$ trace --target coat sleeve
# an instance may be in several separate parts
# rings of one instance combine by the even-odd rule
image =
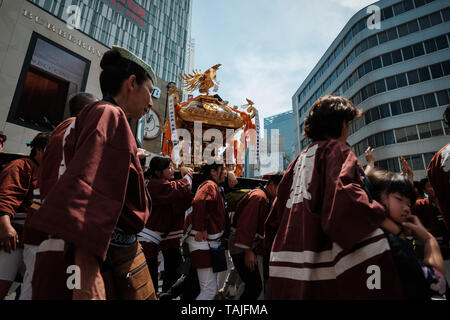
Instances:
[[[356,157],[350,147],[344,144],[336,142],[325,149],[321,156],[320,160],[325,172],[324,179],[323,201],[321,219],[322,228],[327,236],[342,247],[344,250],[352,247],[379,227],[386,216],[384,207],[379,203],[375,201],[370,201],[368,196],[362,186],[362,181],[358,171],[358,163]]]
[[[237,224],[236,236],[234,245],[240,248],[247,249],[251,249],[257,232],[260,217],[263,217],[265,211],[267,207],[267,203],[266,200],[252,193],[249,197],[244,206],[237,210],[241,210]]]
[[[30,189],[32,186],[32,171],[30,166],[23,160],[16,160],[3,169],[0,175],[0,212],[11,214],[14,218],[17,211],[29,193]]]

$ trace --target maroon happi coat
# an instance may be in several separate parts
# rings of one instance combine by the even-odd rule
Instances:
[[[28,212],[33,200],[33,190],[37,188],[37,180],[38,164],[33,160],[29,158],[21,158],[13,161],[6,165],[0,173],[0,212],[11,214],[13,218],[11,222],[16,227],[20,237],[22,238],[22,231],[26,218]]]
[[[198,232],[207,231],[207,240],[214,242],[221,242],[225,229],[226,221],[224,200],[216,183],[211,180],[207,180],[199,186],[198,190],[192,202],[192,211],[187,215],[185,223],[185,233],[187,227],[192,223],[192,231],[189,233],[192,240]],[[195,268],[207,268],[211,267],[211,258],[208,245],[198,243],[198,248],[191,251],[192,266]]]
[[[146,225],[146,229],[167,235],[166,239],[162,239],[161,245],[162,249],[173,248],[178,248],[180,245],[179,241],[183,235],[183,229],[186,211],[191,205],[192,198],[191,185],[187,179],[180,179],[176,181],[165,181],[151,178],[148,184],[148,188],[152,201],[152,213]]]
[[[270,261],[270,274],[267,299],[391,299],[402,298],[402,292],[388,242],[383,232],[379,227],[386,216],[384,207],[376,201],[370,202],[367,194],[363,188],[359,164],[351,148],[346,144],[333,140],[313,143],[291,164],[279,186],[277,197],[277,209],[281,217],[280,225],[274,241]],[[373,280],[369,279],[373,272],[371,266],[379,267],[380,289],[372,288]]]
[[[67,130],[68,134],[64,141],[64,160],[66,169],[54,186],[45,196],[45,200],[39,211],[33,216],[32,225],[37,229],[60,238],[79,247],[83,247],[100,258],[105,259],[113,230],[118,227],[131,234],[138,234],[144,227],[150,212],[143,173],[137,154],[137,146],[125,114],[119,107],[105,101],[101,101],[84,108]]]
[[[264,224],[264,246],[265,250],[271,250],[273,243],[275,237],[281,222],[281,216],[278,211],[277,208],[278,207],[277,203],[277,199],[276,197],[271,206],[271,208]]]
[[[56,183],[58,179],[59,168],[61,164],[63,148],[63,141],[66,130],[75,119],[74,117],[72,118],[68,118],[55,128],[51,135],[46,147],[42,162],[39,167],[38,174],[38,179],[40,198],[34,200],[35,204],[28,212],[28,213],[24,228],[24,243],[32,245],[40,245],[42,241],[46,240],[48,238],[48,234],[40,231],[33,227],[32,222],[32,217],[39,208],[42,202],[42,201],[51,189]]]
[[[233,219],[229,250],[232,255],[242,253],[247,249],[255,249],[256,253],[262,255],[264,254],[263,240],[264,238],[264,223],[267,217],[269,204],[270,204],[268,197],[263,190],[258,188],[251,191],[244,196],[237,205],[236,212]]]
[[[427,170],[429,180],[435,192],[443,217],[448,229],[450,229],[450,143],[449,143],[435,155],[431,161]]]

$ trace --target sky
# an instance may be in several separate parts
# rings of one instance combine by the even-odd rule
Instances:
[[[375,0],[319,0],[315,1],[305,0],[193,0],[192,24],[191,37],[195,39],[195,68],[204,72],[210,67],[220,63],[222,66],[217,73],[217,80],[220,81],[219,95],[231,105],[244,105],[247,97],[253,101],[260,114],[262,127],[264,118],[287,111],[292,110],[292,97],[314,67],[351,17],[360,10],[375,2]]]

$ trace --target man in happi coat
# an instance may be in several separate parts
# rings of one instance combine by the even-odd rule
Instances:
[[[30,255],[26,249],[24,253],[23,231],[25,222],[30,211],[35,197],[35,191],[38,187],[38,180],[37,180],[39,165],[42,161],[44,150],[49,138],[49,133],[39,133],[30,144],[32,150],[29,157],[15,160],[6,165],[0,173],[0,301],[4,298],[8,292],[18,272],[24,273],[25,265],[30,264]]]
[[[380,227],[395,229],[395,225],[387,220],[384,207],[379,203],[370,199],[362,179],[363,171],[353,151],[346,143],[349,132],[349,123],[361,114],[348,99],[326,95],[314,104],[306,120],[305,133],[313,142],[297,158],[289,167],[278,189],[277,198],[277,209],[281,216],[281,221],[273,244],[270,261],[270,274],[266,298],[271,299],[395,299],[402,298],[402,292],[388,242]]]
[[[439,208],[445,222],[447,230],[450,230],[450,142],[436,154],[431,161],[428,167],[427,172],[429,180],[434,190],[436,198],[436,204]],[[450,105],[448,105],[444,114],[444,121],[448,128],[450,128]],[[445,261],[446,266],[447,280],[450,276],[450,260]]]
[[[240,297],[240,300],[254,300],[264,298],[264,286],[265,282],[264,267],[264,258],[266,251],[264,247],[264,225],[273,200],[276,195],[278,185],[284,175],[281,173],[274,173],[267,177],[268,183],[249,192],[239,201],[231,226],[231,231],[229,241],[229,248],[233,263],[245,285],[244,291]]]
[[[73,288],[73,299],[105,299],[108,292],[104,291],[108,284],[107,279],[101,276],[107,258],[122,248],[139,249],[136,236],[144,227],[150,213],[150,205],[136,143],[127,118],[140,119],[152,105],[151,94],[156,78],[151,67],[127,50],[114,46],[103,57],[100,65],[103,70],[99,80],[104,96],[103,100],[85,107],[65,131],[63,142],[63,150],[58,180],[46,195],[42,206],[32,219],[32,226],[51,235],[51,239],[41,244],[41,253],[65,252],[72,257],[73,264],[81,269],[81,286]],[[39,282],[40,294],[38,299],[55,298],[51,292],[45,294],[42,288],[49,280],[45,276],[45,262],[52,264],[47,258],[40,263],[38,253],[34,278]],[[150,280],[145,280],[145,299],[155,294]],[[136,250],[136,258],[142,252]],[[42,269],[41,277],[37,276]],[[145,272],[149,272],[145,264]]]

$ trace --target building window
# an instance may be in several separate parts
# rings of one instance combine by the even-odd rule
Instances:
[[[408,23],[408,27],[409,33],[413,33],[419,31],[419,25],[416,19],[413,20]]]
[[[382,56],[383,64],[384,67],[390,66],[392,64],[392,60],[391,53],[387,53],[389,54],[386,54]]]
[[[441,121],[435,121],[430,123],[431,134],[434,138],[436,136],[440,136],[444,135],[444,132],[442,126]]]
[[[389,40],[390,41],[391,41],[398,38],[397,31],[396,27],[392,28],[388,30],[387,31],[388,36]]]
[[[390,111],[389,105],[388,104],[384,104],[379,107],[380,111],[381,118],[391,117],[389,116],[391,116]]]
[[[449,96],[447,90],[443,90],[445,91],[441,91],[437,92],[438,101],[438,105],[440,106],[444,106],[450,104],[450,101]]]
[[[410,85],[412,85],[417,83],[421,80],[419,80],[419,75],[417,70],[413,70],[413,71],[407,73],[409,84]]]
[[[395,140],[393,131],[392,130],[384,132],[384,135],[385,145],[388,145],[395,144]]]
[[[425,105],[427,109],[429,108],[433,108],[437,106],[435,96],[433,92],[432,94],[428,94],[424,96]]]
[[[386,81],[388,90],[393,90],[397,88],[396,78],[397,77],[393,76],[386,79]]]
[[[434,39],[431,39],[424,42],[425,43],[425,47],[427,52],[427,54],[429,54],[437,50],[437,47]]]
[[[447,48],[448,48],[448,46],[447,37],[444,35],[441,36],[436,38],[437,49],[440,50]]]
[[[408,141],[414,141],[419,139],[416,126],[415,125],[413,126],[407,127],[405,128],[406,132],[406,136]]]
[[[378,39],[380,44],[381,44],[388,41],[389,40],[388,37],[387,32],[382,32],[378,34]]]
[[[398,88],[402,87],[407,86],[406,74],[405,73],[401,73],[403,74],[400,74],[396,76],[397,84]]]
[[[442,23],[442,21],[441,16],[439,11],[437,12],[436,12],[430,15],[430,17],[431,25],[434,26],[438,24]]]
[[[405,130],[405,128],[401,128],[399,129],[395,129],[395,135],[397,143],[400,143],[407,142],[407,138]]]
[[[395,101],[397,102],[392,102],[391,105],[392,116],[394,116],[398,115],[402,113],[401,106],[401,105],[400,101]]]
[[[66,105],[69,96],[84,90],[86,85],[90,62],[84,58],[40,35],[33,33],[30,42],[26,59],[23,65],[23,71],[18,83],[8,117],[9,122],[40,131],[52,131],[61,121],[70,116],[69,109]]]
[[[411,46],[407,47],[402,49],[403,56],[404,58],[404,60],[408,60],[414,58],[414,55],[413,50]]]
[[[405,22],[405,24],[403,24],[399,26],[398,25],[398,29],[399,37],[402,37],[408,35],[408,26]]]
[[[431,24],[429,20],[429,16],[427,16],[419,18],[419,22],[421,29],[422,30],[426,29],[432,26],[431,25]]]
[[[440,63],[430,66],[430,69],[433,80],[434,79],[438,78],[443,77],[443,72]]]
[[[426,139],[431,137],[431,132],[430,128],[429,123],[424,123],[426,124],[422,124],[418,125],[419,135],[420,135],[420,139]]]
[[[413,111],[411,101],[410,99],[404,99],[406,100],[402,100],[401,103],[402,109],[402,113],[409,113]]]
[[[422,82],[427,81],[431,79],[428,68],[429,67],[425,67],[418,70],[421,83]]]
[[[392,52],[392,59],[393,63],[397,63],[402,61],[402,55],[400,50],[395,50],[397,51]]]
[[[384,79],[381,80],[376,82],[375,87],[376,85],[376,92],[378,93],[382,93],[386,91],[386,87]]]
[[[414,108],[416,112],[417,111],[423,110],[425,109],[425,105],[424,101],[423,96],[416,96],[418,97],[413,97]]]
[[[425,54],[422,42],[417,44],[416,44],[412,46],[413,48],[415,57],[417,57]]]

